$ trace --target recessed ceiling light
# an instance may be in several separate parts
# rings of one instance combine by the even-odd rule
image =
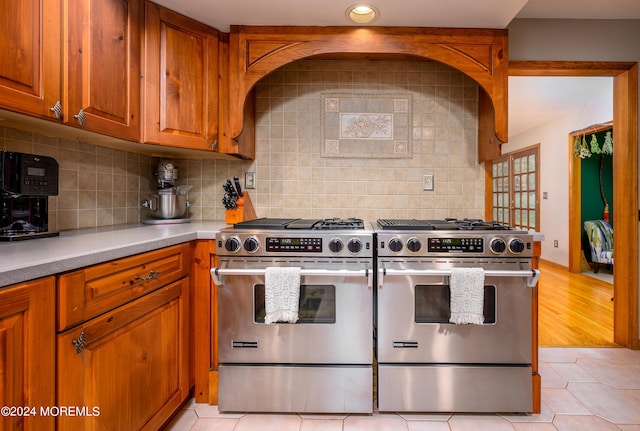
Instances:
[[[376,19],[379,15],[377,10],[373,6],[362,4],[358,4],[352,6],[347,9],[346,14],[347,18],[351,21],[357,24],[364,24],[369,23]]]

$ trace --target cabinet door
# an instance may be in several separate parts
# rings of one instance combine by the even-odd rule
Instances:
[[[214,29],[147,1],[145,15],[145,45],[144,142],[193,149],[211,150],[218,133],[218,113],[217,109],[218,81],[218,32]]]
[[[58,430],[156,430],[163,424],[188,396],[189,386],[189,323],[188,319],[189,283],[187,277],[60,334],[57,338],[57,406],[80,406],[87,409],[77,416],[58,417]]]
[[[60,79],[60,0],[43,0],[37,1],[15,0],[2,0],[2,13],[0,13],[0,83],[0,108],[3,108],[42,117],[55,118],[55,114],[50,110],[60,99],[61,90]]]
[[[140,92],[140,78],[142,7],[141,0],[64,0],[64,18],[63,31],[65,40],[63,65],[65,69],[63,91],[66,96],[64,104],[64,121],[69,124],[95,132],[130,140],[139,140]]]
[[[54,417],[41,415],[40,408],[54,405],[55,365],[54,366],[55,341],[54,320],[55,316],[54,287],[54,277],[48,278],[0,289],[0,406],[21,409],[29,407],[26,411],[8,410],[9,415],[3,413],[0,417],[0,430],[12,430],[37,431],[54,429]]]

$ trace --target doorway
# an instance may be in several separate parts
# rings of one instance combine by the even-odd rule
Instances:
[[[594,262],[592,252],[586,232],[582,228],[586,220],[601,220],[607,225],[611,224],[611,212],[613,208],[612,171],[613,131],[613,123],[592,124],[591,126],[569,133],[569,144],[574,157],[569,157],[571,177],[569,179],[571,188],[576,196],[572,196],[573,201],[580,205],[569,205],[569,218],[579,224],[580,230],[574,228],[570,232],[574,235],[580,232],[580,237],[572,237],[569,241],[570,246],[581,248],[583,253],[579,260],[570,259],[569,271],[573,273],[583,273],[613,284],[613,277],[610,265],[605,266],[605,271],[600,272],[600,265]],[[606,230],[604,225],[602,232]],[[608,140],[609,144],[604,143]]]
[[[614,268],[614,276],[617,281],[614,287],[614,341],[621,346],[639,349],[638,330],[638,165],[638,66],[636,62],[584,62],[510,61],[509,68],[509,76],[610,76],[614,78],[613,99],[613,121],[616,127],[618,145],[613,157],[614,209],[614,253],[616,257]],[[580,229],[579,224],[570,220],[569,242],[576,237],[574,231]],[[580,259],[580,247],[570,246],[570,262],[574,259]],[[573,200],[574,194],[569,189],[570,205],[577,205]]]

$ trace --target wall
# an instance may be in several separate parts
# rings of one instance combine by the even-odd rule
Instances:
[[[569,139],[569,133],[596,123],[610,121],[612,117],[612,98],[609,104],[600,104],[602,112],[593,111],[592,115],[586,117],[582,115],[582,108],[533,129],[528,130],[510,138],[508,144],[504,144],[502,148],[503,153],[507,153],[536,144],[540,144],[540,185],[541,197],[546,191],[547,199],[542,198],[540,202],[540,231],[545,234],[545,239],[542,243],[542,258],[567,267],[569,263],[568,234],[569,206],[569,175],[568,171],[571,143]],[[554,239],[558,241],[558,248],[553,246]]]
[[[49,198],[49,230],[69,230],[127,223],[136,223],[140,221],[140,202],[148,194],[150,178],[149,169],[151,158],[137,154],[38,134],[31,132],[0,126],[0,149],[54,157],[59,162],[59,196]]]
[[[594,61],[640,61],[640,45],[629,41],[640,40],[640,20],[564,20],[542,19],[515,19],[509,26],[509,56],[511,60]],[[580,113],[575,113],[564,119],[558,119],[558,124],[546,124],[539,133],[524,133],[517,137],[510,137],[509,145],[503,147],[503,151],[508,151],[520,145],[524,146],[523,140],[527,141],[527,145],[544,141],[552,151],[541,151],[541,167],[551,173],[541,175],[541,191],[549,190],[549,200],[541,203],[541,229],[545,234],[547,239],[543,244],[542,257],[563,265],[568,265],[567,234],[568,212],[568,197],[564,196],[568,191],[568,152],[554,150],[568,145],[567,133],[600,121],[608,121],[612,119],[612,113],[596,118],[595,113],[589,120],[579,123]],[[559,239],[559,248],[553,249],[553,239]]]
[[[243,168],[257,173],[257,190],[251,194],[259,216],[324,217],[360,217],[373,222],[379,217],[412,218],[482,217],[484,209],[484,165],[477,164],[477,83],[448,66],[432,62],[350,61],[318,61],[302,60],[287,65],[264,78],[257,86],[256,160]],[[410,93],[413,98],[413,157],[405,159],[342,159],[322,158],[320,145],[321,131],[321,92],[337,92],[362,91],[369,93],[390,92]],[[423,174],[434,174],[435,191],[422,191]]]

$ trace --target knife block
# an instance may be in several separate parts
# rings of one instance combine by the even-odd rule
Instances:
[[[226,211],[225,220],[227,224],[235,224],[244,221],[255,220],[257,217],[252,203],[248,193],[245,191],[242,197],[240,197],[236,200],[237,209],[227,209]]]

